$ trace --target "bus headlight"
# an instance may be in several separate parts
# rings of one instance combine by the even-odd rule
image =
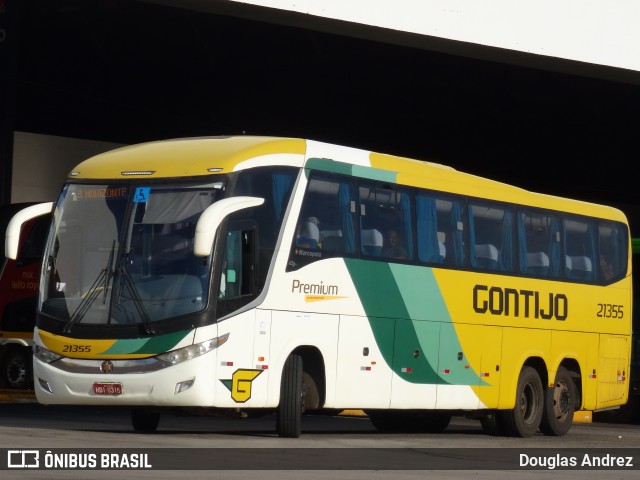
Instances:
[[[213,350],[227,341],[229,333],[225,334],[225,335],[197,344],[192,345],[165,353],[157,356],[156,358],[162,361],[173,364],[178,364],[205,354]]]
[[[40,346],[34,345],[33,348],[33,355],[38,359],[45,363],[51,363],[64,357],[48,350]]]

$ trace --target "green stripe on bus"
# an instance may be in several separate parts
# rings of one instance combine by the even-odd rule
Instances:
[[[358,177],[370,179],[380,181],[392,183],[397,183],[397,175],[395,172],[387,171],[370,167],[365,167],[357,165],[353,165],[353,175]]]
[[[154,354],[163,353],[172,349],[193,330],[184,330],[177,332],[146,339],[121,339],[116,341],[113,346],[103,353],[103,355],[110,354]]]
[[[344,259],[370,324],[378,346],[386,363],[399,376],[410,383],[468,385],[487,385],[472,368],[463,368],[456,355],[463,350],[431,268],[352,259]],[[460,368],[448,368],[446,372],[438,372],[438,366],[443,361],[452,367],[460,364]],[[439,351],[448,352],[457,358],[439,358]],[[405,351],[394,350],[394,338],[396,345],[406,345]],[[395,322],[392,333],[389,322]],[[440,345],[434,350],[433,345]],[[438,340],[434,342],[434,335]]]
[[[351,176],[352,172],[352,165],[346,163],[325,159],[316,158],[312,158],[307,161],[305,165],[306,168]]]
[[[374,180],[395,183],[397,182],[397,176],[396,172],[387,171],[366,166],[354,165],[332,160],[314,158],[307,161],[305,166],[309,169],[319,170],[328,172],[341,174]],[[309,170],[307,170],[307,176]]]

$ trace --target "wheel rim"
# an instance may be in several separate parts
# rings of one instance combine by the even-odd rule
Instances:
[[[528,424],[532,423],[535,418],[538,407],[538,399],[535,393],[535,388],[530,384],[526,384],[523,390],[520,401],[520,407],[522,415],[523,420]]]
[[[25,381],[27,373],[25,364],[19,359],[15,358],[10,360],[7,366],[7,379],[11,386],[15,387],[22,385]]]
[[[561,422],[565,421],[570,412],[572,399],[571,398],[570,391],[567,385],[563,383],[558,383],[555,385],[553,398],[554,404],[554,414],[556,419]]]

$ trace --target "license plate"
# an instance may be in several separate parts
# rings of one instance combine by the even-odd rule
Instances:
[[[93,390],[94,394],[99,395],[120,395],[123,393],[122,388],[122,384],[118,383],[93,383]]]

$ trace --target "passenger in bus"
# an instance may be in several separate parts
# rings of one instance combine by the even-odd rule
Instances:
[[[320,222],[317,217],[312,216],[298,226],[298,232],[296,238],[296,245],[297,247],[314,249],[319,248],[319,239],[320,235],[318,226]]]
[[[390,229],[386,231],[384,246],[382,250],[382,256],[389,257],[397,259],[407,259],[407,253],[405,247],[401,245],[400,237],[398,233],[395,229]]]
[[[604,255],[600,255],[599,262],[601,277],[603,280],[607,281],[614,277],[614,273],[613,268],[611,264]]]

